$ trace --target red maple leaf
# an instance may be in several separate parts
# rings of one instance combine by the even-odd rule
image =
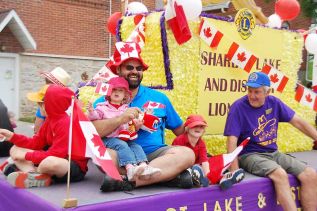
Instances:
[[[125,44],[121,49],[120,47],[120,51],[124,52],[125,53],[130,53],[135,49],[128,44]]]
[[[240,62],[244,62],[246,60],[245,53],[246,52],[241,52],[243,53],[239,53],[237,54],[237,58]]]
[[[205,37],[207,37],[208,38],[212,36],[211,30],[209,26],[208,28],[206,28],[204,29],[204,33]]]
[[[141,41],[139,36],[136,37],[136,42],[139,43]]]
[[[279,81],[278,75],[275,73],[275,74],[270,76],[270,78],[271,82],[275,83]]]
[[[153,103],[150,103],[151,108],[152,107],[155,107],[159,104],[155,102],[151,102]]]
[[[310,103],[311,101],[312,103],[312,99],[310,94],[309,94],[305,95],[305,97],[306,101]]]
[[[94,147],[99,147],[98,149],[100,156],[101,157],[105,155],[106,149],[101,139],[98,135],[93,134],[93,138],[90,140],[94,143]]]

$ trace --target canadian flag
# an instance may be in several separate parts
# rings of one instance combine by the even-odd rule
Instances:
[[[225,170],[229,168],[230,165],[239,154],[242,150],[248,143],[250,139],[249,137],[243,141],[242,142],[233,152],[226,154],[218,155],[210,157],[208,161],[210,167],[210,171],[207,176],[209,180],[212,184],[218,184],[221,179],[223,175]]]
[[[88,119],[84,114],[75,102],[74,105],[72,115],[72,146],[72,156],[76,156],[89,158],[106,173],[113,178],[118,180],[122,180],[122,179],[106,148],[103,143],[94,126]]]
[[[191,33],[188,24],[182,5],[178,5],[176,0],[168,0],[168,1],[165,12],[165,18],[168,24],[171,29],[178,44],[180,45],[186,42],[191,39]]]
[[[106,82],[108,82],[111,78],[115,77],[119,77],[113,73],[105,66],[103,66],[95,75],[93,78],[93,80],[100,80]]]
[[[237,43],[233,42],[226,56],[229,60],[242,69],[249,73],[257,59],[257,58],[245,49],[239,46]]]
[[[120,57],[117,55],[112,56],[115,58],[120,58],[121,62],[122,61],[126,59],[129,59],[130,57],[139,58],[139,55],[137,49],[136,43],[129,43],[121,42],[117,42],[116,45],[117,50],[118,48],[118,52],[120,55]],[[114,60],[113,58],[112,60]],[[111,62],[111,59],[110,60]]]
[[[207,43],[211,48],[216,48],[219,44],[223,36],[223,33],[222,33],[213,26],[213,24],[212,24],[203,18],[200,24],[199,32],[201,39]]]
[[[109,96],[111,95],[112,87],[111,85],[106,83],[100,82],[98,82],[96,86],[95,93],[102,95]]]
[[[315,111],[317,112],[317,104],[316,95],[312,90],[308,89],[303,86],[299,84],[297,84],[296,92],[295,96],[295,100],[299,102],[300,104],[305,105],[311,108]]]
[[[272,65],[265,64],[262,69],[261,71],[266,74],[267,74],[270,79],[271,83],[271,88],[272,88],[277,91],[282,92],[283,92],[284,89],[287,83],[289,78],[286,76],[280,71],[271,66]]]
[[[143,106],[143,108],[153,109],[156,108],[165,108],[165,105],[164,104],[152,101],[147,101]]]
[[[138,22],[136,27],[130,35],[126,41],[129,42],[133,42],[138,43],[141,48],[143,48],[145,44],[145,16],[143,15],[136,15],[134,18],[135,22]]]

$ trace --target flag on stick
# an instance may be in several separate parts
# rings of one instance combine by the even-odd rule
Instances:
[[[96,93],[101,95],[110,96],[112,90],[112,86],[109,84],[101,82],[98,82],[96,86],[95,93]]]
[[[288,77],[286,76],[280,71],[271,66],[272,65],[265,64],[262,69],[262,72],[266,74],[267,74],[270,79],[271,83],[271,88],[272,88],[277,91],[282,92],[283,92],[284,89],[288,81]]]
[[[95,75],[93,78],[93,80],[100,80],[104,82],[108,82],[111,78],[115,77],[119,77],[113,73],[104,65]],[[111,61],[111,58],[110,59]]]
[[[75,102],[73,109],[73,137],[72,152],[72,156],[78,156],[82,157],[91,158],[94,163],[98,166],[108,175],[113,178],[118,180],[122,180],[122,179],[106,148],[103,143],[94,126],[88,119]],[[86,141],[80,141],[84,139]]]
[[[136,17],[135,15],[135,19],[140,19],[136,27],[130,35],[126,41],[129,42],[133,42],[138,43],[141,48],[143,48],[145,44],[145,16],[141,15],[137,15]]]
[[[223,175],[225,170],[229,168],[230,165],[239,154],[242,150],[248,143],[250,139],[249,137],[243,141],[242,142],[233,152],[226,154],[219,155],[213,156],[208,160],[210,168],[210,171],[207,176],[211,183],[214,184],[218,184],[221,179]]]

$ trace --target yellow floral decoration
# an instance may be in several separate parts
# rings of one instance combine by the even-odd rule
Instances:
[[[199,20],[189,23],[192,34],[192,38],[186,43],[182,45],[178,45],[170,29],[166,24],[167,41],[169,50],[170,68],[173,78],[172,77],[174,88],[171,90],[159,90],[167,95],[184,121],[189,114],[197,113],[198,97],[198,85],[199,71],[201,70],[200,61],[200,50],[201,40],[198,34]],[[150,86],[166,86],[167,83],[165,74],[163,53],[160,28],[160,20],[162,12],[149,13],[146,19],[145,26],[146,32],[145,45],[142,51],[142,57],[149,66],[148,70],[144,72],[143,85]],[[297,73],[296,71],[299,67],[301,59],[301,52],[296,52],[292,50],[294,47],[299,48],[303,47],[303,42],[302,38],[295,39],[291,32],[284,32],[285,42],[289,42],[285,47],[283,58],[285,58],[285,62],[283,71],[290,79],[285,91],[279,97],[300,115],[311,123],[314,122],[315,112],[301,105],[294,100],[294,90],[297,79]],[[288,152],[301,151],[311,149],[312,143],[310,139],[305,136],[288,124],[280,124],[279,129],[278,140],[284,140],[277,143],[281,151]],[[218,154],[226,152],[226,138],[221,135],[207,135],[203,137],[206,142],[209,153]],[[128,17],[124,17],[122,22],[120,31],[122,40],[126,40],[135,27],[132,16]],[[86,101],[90,96],[86,94],[91,91],[89,87],[80,89],[80,98]],[[175,137],[169,130],[166,134],[167,143],[171,143]]]

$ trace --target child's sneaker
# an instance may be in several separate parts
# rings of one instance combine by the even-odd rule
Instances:
[[[207,187],[209,185],[209,181],[205,176],[204,178],[204,174],[202,169],[199,165],[195,165],[191,168],[192,170],[192,177],[193,183],[195,186],[202,187],[200,186]]]
[[[8,163],[7,161],[2,165],[1,165],[0,169],[3,173],[6,177],[7,176],[13,172],[20,171],[14,163]]]
[[[127,170],[127,175],[128,181],[135,181],[137,177],[141,175],[144,172],[145,168],[144,166],[136,166],[132,167],[128,169]]]
[[[159,176],[161,173],[161,169],[152,167],[148,165],[147,164],[144,168],[144,170],[142,174],[140,175],[140,179],[144,180],[148,180],[152,177]]]
[[[19,188],[23,188],[40,187],[49,186],[51,183],[51,178],[50,176],[46,174],[42,174],[33,172],[23,172],[19,171],[21,172],[14,172],[8,175],[7,178],[8,182],[13,186]]]
[[[243,169],[238,169],[233,172],[229,172],[225,174],[224,175],[220,181],[219,184],[222,190],[224,190],[229,189],[232,185],[241,182],[245,175],[245,173]]]

